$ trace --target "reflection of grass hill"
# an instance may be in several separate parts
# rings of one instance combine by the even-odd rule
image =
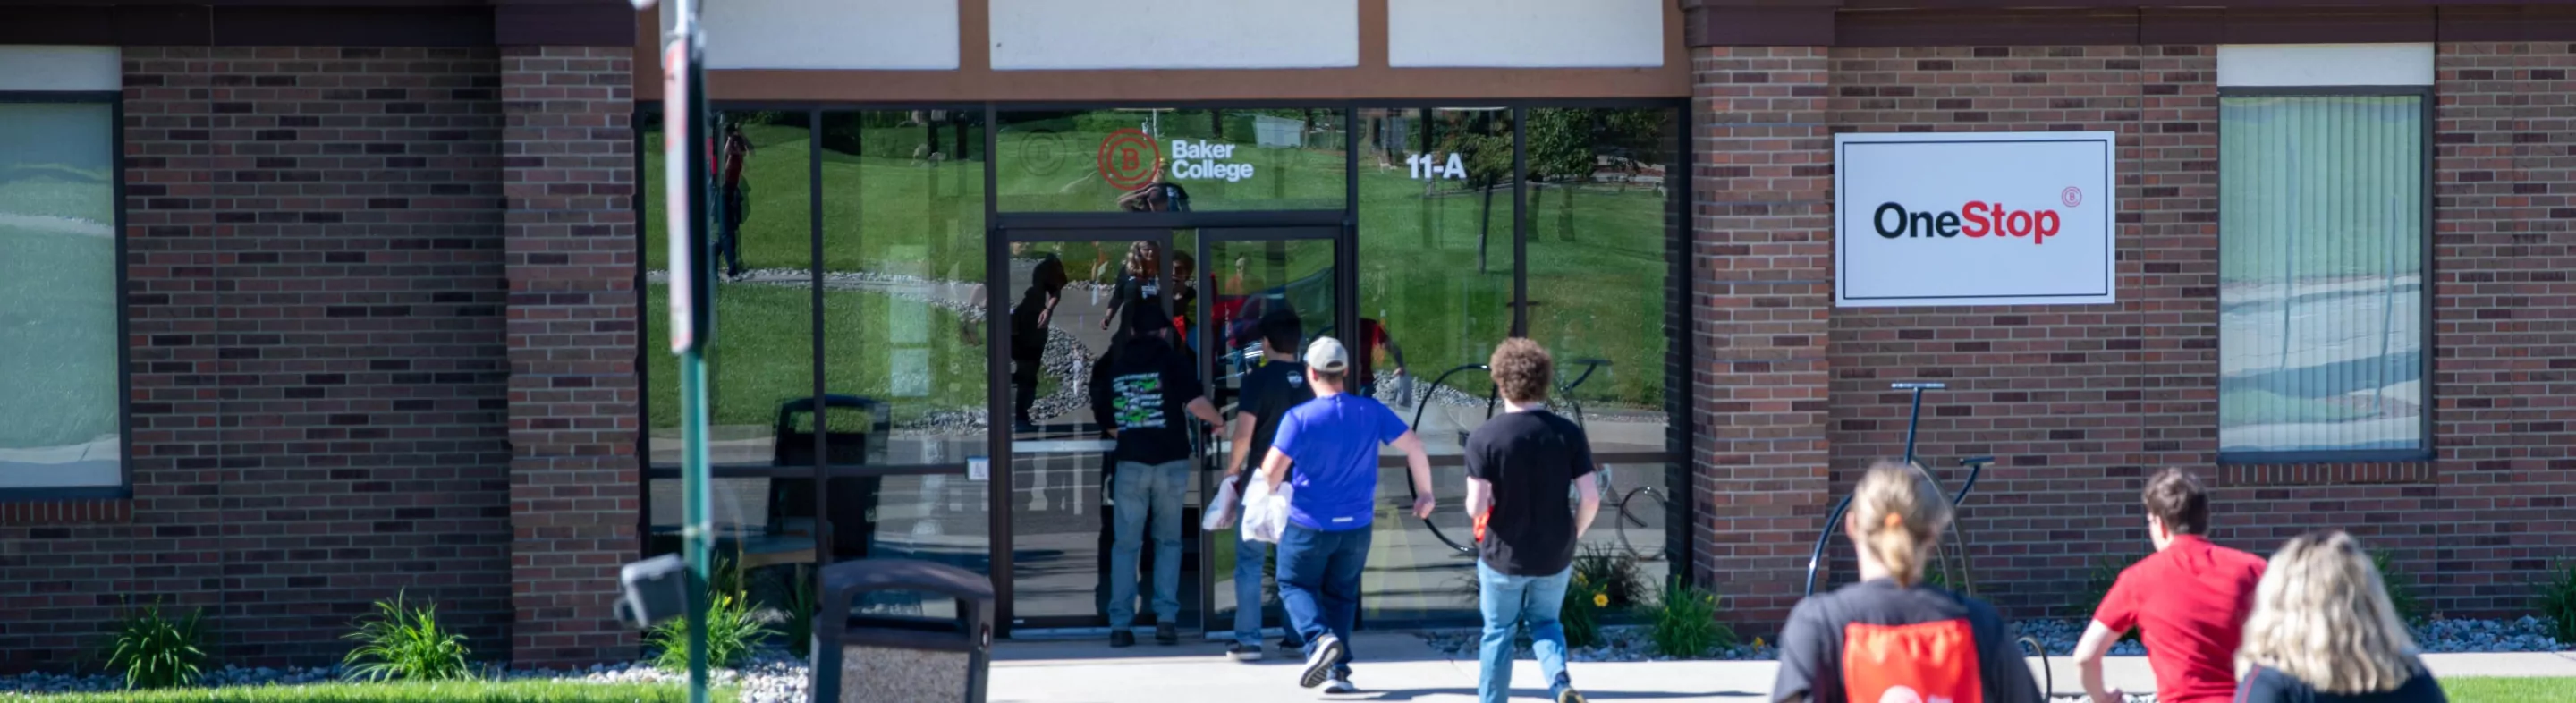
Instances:
[[[118,432],[117,307],[115,242],[113,238],[0,226],[0,310],[0,402],[0,448],[47,447],[81,443]],[[0,186],[0,198],[23,193],[20,182]],[[10,197],[1,208],[16,214],[20,201]]]
[[[0,213],[23,215],[60,217],[111,224],[114,219],[113,192],[105,176],[59,165],[39,164],[0,168]]]
[[[1586,401],[1661,408],[1666,342],[1663,323],[1667,278],[1665,196],[1649,186],[1533,189],[1529,201],[1530,332],[1563,359],[1599,357],[1614,363],[1580,390]],[[1460,364],[1479,363],[1509,328],[1512,280],[1511,199],[1505,190],[1487,213],[1480,197],[1447,197],[1464,191],[1459,181],[1414,181],[1405,167],[1379,168],[1366,161],[1359,172],[1362,315],[1383,319],[1414,373],[1426,377]],[[971,281],[983,279],[983,161],[916,159],[927,131],[915,126],[863,128],[860,153],[822,152],[824,268]],[[742,257],[746,268],[805,268],[809,265],[808,134],[803,128],[753,124],[744,131],[759,148],[746,170],[753,206],[743,228]],[[997,177],[1007,210],[1038,206],[1095,211],[1111,209],[1115,192],[1089,173],[1109,123],[1068,118],[1045,135],[1017,123],[1000,136],[1004,159]],[[1259,153],[1260,176],[1240,183],[1190,182],[1194,203],[1201,210],[1275,207],[1279,201],[1338,209],[1342,198],[1342,155],[1338,150],[1246,149],[1238,154]],[[647,266],[665,268],[661,136],[648,134],[645,171]],[[1227,125],[1228,141],[1250,144],[1249,126]],[[953,150],[955,126],[942,126],[939,149]],[[1206,127],[1167,122],[1167,135],[1202,138],[1174,131]],[[980,153],[981,128],[968,128],[969,149]],[[831,134],[847,115],[827,115],[826,135]],[[1201,262],[1201,271],[1222,274],[1223,262]],[[1479,245],[1486,247],[1487,270],[1477,272]],[[1480,243],[1481,221],[1490,217],[1490,240]],[[982,364],[979,348],[958,363]]]
[[[986,401],[982,346],[966,346],[958,337],[958,315],[933,305],[869,291],[826,290],[824,294],[828,326],[825,348],[826,392],[888,399],[899,424],[927,411],[981,406]],[[714,425],[769,425],[782,402],[812,396],[810,288],[726,283],[717,289],[717,339],[709,357],[711,420]],[[652,283],[648,291],[646,353],[652,387],[649,399],[652,427],[678,426],[677,357],[668,352],[666,286]],[[896,396],[898,390],[927,395]],[[921,334],[904,343],[897,336]]]

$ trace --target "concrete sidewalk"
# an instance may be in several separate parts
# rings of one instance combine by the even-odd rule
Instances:
[[[1409,633],[1373,633],[1356,636],[1353,680],[1363,692],[1333,697],[1294,685],[1299,663],[1276,656],[1259,663],[1237,663],[1223,658],[1222,645],[1190,639],[1175,647],[1158,647],[1147,640],[1134,648],[1113,650],[1097,639],[998,643],[989,699],[997,703],[1172,703],[1215,701],[1226,703],[1301,703],[1320,700],[1458,702],[1474,700],[1478,664],[1471,659],[1453,660]],[[1774,662],[1685,662],[1577,663],[1571,666],[1576,683],[1595,701],[1717,701],[1751,703],[1766,699],[1776,671]],[[2438,676],[2576,676],[2576,654],[2555,654],[2437,654],[2424,657]],[[2153,690],[2152,674],[2142,657],[2114,657],[2105,665],[2108,684],[2132,693]],[[1545,694],[1535,661],[1522,660],[1514,666],[1515,700],[1540,700]],[[2057,694],[2068,694],[2077,689],[2074,666],[2064,659],[2051,659]]]

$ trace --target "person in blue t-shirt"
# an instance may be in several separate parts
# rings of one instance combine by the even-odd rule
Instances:
[[[1344,392],[1351,366],[1348,350],[1334,338],[1322,337],[1308,346],[1306,377],[1316,397],[1286,412],[1261,467],[1273,492],[1283,483],[1293,486],[1287,523],[1279,541],[1277,581],[1292,624],[1310,646],[1299,684],[1310,689],[1329,680],[1328,693],[1355,692],[1349,680],[1349,637],[1355,621],[1360,581],[1370,543],[1380,445],[1389,443],[1404,453],[1416,498],[1411,511],[1416,518],[1428,518],[1434,506],[1428,457],[1421,441],[1392,410],[1374,399]]]

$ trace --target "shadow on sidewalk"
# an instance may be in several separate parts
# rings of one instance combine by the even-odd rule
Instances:
[[[1184,636],[1180,644],[1169,647],[1154,644],[1149,633],[1140,631],[1138,645],[1125,648],[1110,648],[1105,635],[1074,638],[1020,639],[997,641],[993,649],[994,663],[1083,663],[1094,664],[1195,662],[1234,663],[1225,656],[1229,641],[1207,641],[1194,634]],[[1353,638],[1352,649],[1359,664],[1409,662],[1441,662],[1456,659],[1434,649],[1413,633],[1361,633]],[[1242,666],[1258,666],[1303,664],[1302,655],[1273,648],[1267,648],[1262,661],[1235,663]]]

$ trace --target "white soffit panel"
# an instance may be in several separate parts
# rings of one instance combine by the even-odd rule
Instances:
[[[960,68],[958,3],[952,1],[894,0],[726,0],[704,3],[708,67],[720,69],[823,69],[946,70]]]
[[[0,46],[0,91],[121,91],[121,50],[114,46],[82,46],[27,45],[23,46]]]
[[[2220,87],[2398,86],[2429,85],[2434,84],[2434,45],[2427,43],[2396,44],[2234,45],[2223,45],[2218,48],[2218,79]]]
[[[1517,67],[1540,68],[1612,67],[1661,67],[1665,60],[1664,7],[1670,0],[1389,0],[1389,60],[1392,67]]]
[[[991,61],[995,70],[1348,68],[1358,64],[1358,0],[991,0]]]

